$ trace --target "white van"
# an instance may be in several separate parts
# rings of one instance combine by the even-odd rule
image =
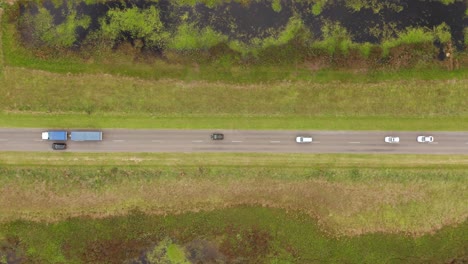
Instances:
[[[299,143],[311,143],[312,141],[312,137],[301,136],[297,136],[299,137],[296,137],[296,142]]]

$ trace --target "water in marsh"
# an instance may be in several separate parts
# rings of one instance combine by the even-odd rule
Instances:
[[[57,6],[57,1],[46,0],[43,4],[53,16],[55,24],[65,21],[65,15],[70,7],[75,8],[78,15],[87,15],[91,17],[91,23],[88,29],[79,31],[78,42],[86,37],[88,33],[99,28],[99,18],[104,17],[108,9],[136,6],[143,9],[155,5],[160,11],[161,20],[168,32],[173,32],[182,21],[192,23],[201,28],[208,26],[234,40],[239,40],[248,43],[255,39],[261,39],[276,34],[283,29],[291,17],[299,17],[317,39],[322,35],[322,27],[325,21],[338,22],[346,28],[355,42],[367,42],[376,43],[402,29],[409,27],[425,27],[430,29],[444,22],[450,27],[453,42],[461,50],[464,46],[464,28],[468,26],[468,16],[464,15],[467,7],[465,1],[456,1],[450,5],[445,5],[438,1],[408,0],[379,1],[371,8],[362,8],[358,11],[354,10],[343,0],[328,4],[321,8],[321,12],[312,12],[314,6],[306,1],[281,1],[274,9],[270,1],[253,1],[249,4],[242,4],[232,1],[212,7],[199,4],[192,6],[179,5],[167,0],[160,0],[156,2],[139,0],[133,1],[110,1],[103,3],[88,5],[83,1],[72,4],[66,0],[64,4]],[[37,12],[37,6],[30,4],[23,4],[22,13],[29,12],[33,14]],[[376,1],[364,1],[370,3]]]

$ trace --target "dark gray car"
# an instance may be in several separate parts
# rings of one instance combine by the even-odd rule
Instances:
[[[55,150],[65,150],[67,147],[66,143],[53,143],[52,145],[52,149]]]
[[[224,135],[220,133],[214,133],[211,135],[211,139],[214,140],[222,140],[224,139]]]

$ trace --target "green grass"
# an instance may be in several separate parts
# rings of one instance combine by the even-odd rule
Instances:
[[[3,30],[0,30],[0,78],[4,77],[3,76],[4,61],[3,48],[3,40],[2,42],[3,36]],[[2,20],[3,12],[4,12],[2,8],[2,2],[0,2],[0,21],[4,21]]]
[[[157,154],[143,153],[139,154],[36,153],[2,152],[0,158],[0,200],[4,205],[0,210],[0,222],[22,219],[53,222],[72,216],[88,215],[94,217],[124,214],[135,207],[147,213],[160,214],[169,214],[200,210],[207,211],[238,206],[239,204],[256,205],[294,210],[307,213],[315,219],[319,219],[323,229],[334,234],[353,235],[376,232],[423,234],[437,230],[447,225],[463,222],[468,212],[465,203],[467,196],[467,156],[394,155],[361,155],[255,154]]]
[[[102,74],[61,74],[11,67],[4,67],[4,76],[0,80],[0,117],[0,126],[11,127],[81,127],[110,128],[114,127],[129,128],[228,128],[263,129],[331,129],[372,130],[466,130],[468,113],[465,97],[468,92],[466,79],[436,80],[415,80],[407,81],[395,80],[382,82],[350,83],[337,81],[326,83],[299,81],[273,81],[266,83],[240,85],[222,82],[159,80],[148,80]]]
[[[297,130],[358,130],[421,131],[425,130],[432,131],[468,131],[468,117],[430,117],[424,118],[408,117],[336,117],[332,116],[326,117],[303,117],[299,116],[265,117],[233,116],[220,117],[216,116],[170,116],[162,117],[156,116],[140,115],[78,114],[14,113],[0,113],[0,127],[43,128],[94,128],[98,129],[107,128],[152,129],[222,129]]]
[[[261,263],[436,263],[446,263],[456,259],[460,261],[466,256],[467,250],[465,240],[468,235],[468,227],[467,222],[455,227],[448,227],[434,234],[413,238],[402,235],[372,234],[355,237],[332,238],[325,233],[307,216],[299,213],[286,213],[280,210],[250,207],[242,207],[208,212],[192,213],[175,216],[149,216],[136,212],[128,216],[93,220],[88,218],[76,218],[52,224],[37,223],[21,221],[0,225],[0,234],[14,241],[18,239],[21,243],[14,248],[18,255],[25,257],[26,261],[31,260],[47,263],[58,261],[70,263],[100,263],[119,262],[137,258],[141,252],[151,250],[155,244],[169,237],[181,246],[204,240],[214,245],[212,251],[224,254],[231,261],[237,261]]]
[[[102,166],[106,167],[115,166],[139,166],[150,167],[155,166],[162,167],[171,166],[190,167],[218,166],[239,167],[258,167],[281,168],[285,167],[292,168],[313,168],[317,169],[326,168],[406,168],[437,169],[463,169],[468,167],[468,155],[422,155],[392,154],[385,155],[377,154],[287,154],[225,153],[221,154],[217,153],[131,153],[65,153],[43,152],[0,152],[0,165],[8,165],[35,166],[39,165],[76,166]]]

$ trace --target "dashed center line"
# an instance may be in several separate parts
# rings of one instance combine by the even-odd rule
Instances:
[[[310,143],[318,144],[321,142],[319,141],[314,141]]]
[[[126,140],[113,140],[113,142],[124,142]]]
[[[0,139],[0,141],[8,141],[8,139]]]
[[[280,143],[280,141],[270,141],[270,143]]]
[[[163,141],[159,140],[151,140],[152,142],[156,142],[161,143]]]
[[[360,144],[360,142],[349,142],[349,144]]]
[[[241,143],[243,141],[231,141],[234,143]],[[467,144],[468,144],[468,143],[467,142]]]
[[[34,140],[34,141],[39,142],[45,141],[43,140],[36,140],[38,139]]]
[[[195,143],[200,143],[204,141],[202,140],[195,140],[191,142]]]

